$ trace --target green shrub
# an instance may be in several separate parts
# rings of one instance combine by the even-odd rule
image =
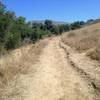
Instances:
[[[13,49],[17,47],[21,44],[21,36],[18,34],[12,34],[8,39],[8,40],[5,45],[5,48],[8,49]]]

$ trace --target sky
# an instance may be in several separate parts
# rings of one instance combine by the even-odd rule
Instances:
[[[57,21],[60,21],[71,22],[79,20],[84,20],[84,21],[88,19],[93,19],[100,18],[100,0],[2,0],[3,2],[7,7],[7,9],[15,12],[17,16],[23,16],[25,17],[27,21],[34,20],[40,20],[49,19]]]

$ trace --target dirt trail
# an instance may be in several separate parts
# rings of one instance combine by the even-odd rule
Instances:
[[[69,62],[68,58],[65,56],[67,56],[65,52],[60,46],[60,39],[61,38],[57,37],[49,41],[48,45],[43,49],[43,51],[40,56],[39,60],[36,64],[31,66],[32,67],[37,67],[36,71],[34,74],[32,73],[24,75],[21,75],[18,77],[17,88],[19,88],[19,90],[22,90],[22,94],[15,94],[9,99],[2,99],[5,100],[96,100],[95,97],[94,90],[91,85],[88,84],[83,77],[81,77],[79,73],[75,70]]]
[[[35,75],[31,75],[31,77],[30,81],[28,81],[27,84],[28,89],[26,95],[27,93],[27,95],[24,100],[94,100],[95,98],[94,94],[92,93],[94,92],[90,85],[89,87],[87,83],[87,82],[83,81],[85,80],[81,78],[77,72],[73,69],[69,63],[66,58],[66,54],[63,49],[59,47],[59,38],[55,38],[50,41],[48,45],[48,46],[45,47],[43,51],[43,52],[40,57],[40,62],[35,66],[38,66],[37,73],[36,71]],[[30,84],[28,83],[29,82],[30,82]]]

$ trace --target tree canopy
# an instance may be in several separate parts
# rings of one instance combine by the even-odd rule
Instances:
[[[5,5],[0,1],[0,51],[1,51],[5,49],[7,50],[16,48],[17,47],[18,47],[23,44],[25,40],[28,40],[34,43],[35,42],[38,40],[43,38],[47,36],[58,35],[63,33],[64,32],[76,29],[82,27],[85,23],[82,21],[79,22],[79,21],[69,24],[64,24],[58,25],[52,24],[54,23],[50,20],[46,19],[44,23],[35,23],[31,21],[27,22],[26,22],[25,18],[21,16],[17,17],[14,12],[7,10]]]

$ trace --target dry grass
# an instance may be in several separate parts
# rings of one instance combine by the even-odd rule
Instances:
[[[100,49],[100,48],[97,47],[100,47],[100,23],[95,24],[90,26],[87,26],[79,30],[77,30],[67,33],[62,36],[62,41],[66,44],[70,46],[79,52],[85,52],[89,50],[91,51],[92,48],[94,51],[90,52],[88,52],[87,56],[93,59],[94,61],[94,59],[96,60],[100,59],[100,51],[99,53]]]
[[[96,60],[100,62],[100,47],[97,47],[97,48],[91,51],[87,52],[87,54],[86,55],[91,58],[91,59]]]
[[[67,37],[69,38],[74,37],[76,36],[74,32],[69,32],[71,33],[68,33]]]
[[[20,74],[28,74],[28,72],[30,72],[32,67],[30,67],[30,66],[35,64],[37,61],[41,52],[46,45],[47,45],[48,41],[48,38],[47,40],[45,39],[43,40],[42,40],[36,43],[37,44],[32,44],[25,46],[22,47],[12,51],[8,54],[4,56],[3,55],[0,59],[0,96],[2,93],[2,91],[4,87],[8,85],[10,81],[12,81],[14,77],[18,76]]]

